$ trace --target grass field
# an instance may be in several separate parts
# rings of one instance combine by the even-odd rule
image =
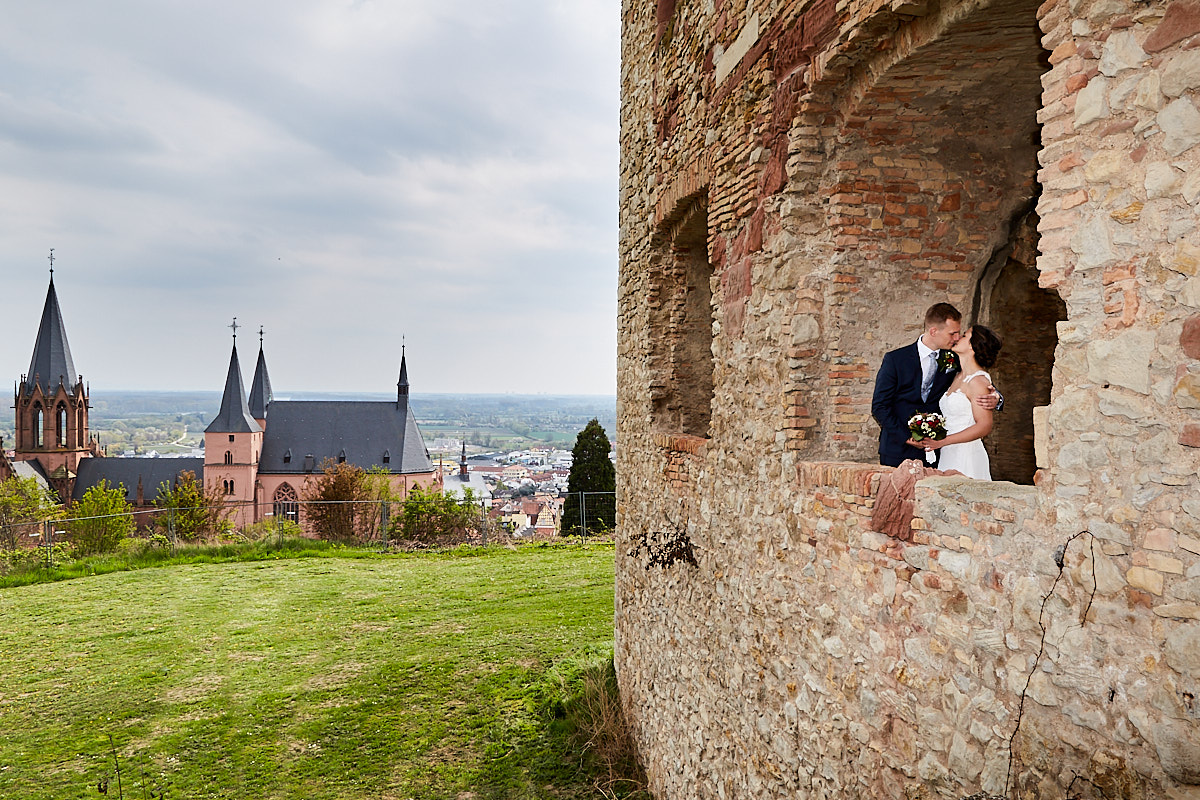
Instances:
[[[126,798],[143,798],[163,789],[167,798],[526,798],[596,797],[591,778],[545,711],[562,689],[557,678],[608,656],[612,638],[613,556],[611,547],[535,547],[428,554],[175,565],[0,590],[0,798],[98,798],[97,782],[109,777],[108,797],[117,797],[111,734]]]

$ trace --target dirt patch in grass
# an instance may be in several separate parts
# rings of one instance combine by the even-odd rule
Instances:
[[[194,678],[186,684],[169,689],[165,694],[166,699],[172,702],[189,704],[199,702],[205,699],[215,690],[221,687],[226,681],[226,677],[222,675],[212,674]]]
[[[342,688],[348,685],[366,669],[366,665],[361,663],[342,663],[334,666],[308,679],[302,687],[307,691],[328,691]]]

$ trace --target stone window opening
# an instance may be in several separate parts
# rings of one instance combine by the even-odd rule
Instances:
[[[67,433],[68,429],[67,420],[67,412],[66,405],[60,401],[56,408],[56,445],[59,449],[67,447]]]
[[[994,382],[1005,395],[1005,408],[994,416],[994,428],[985,441],[989,454],[993,479],[1031,485],[1037,468],[1034,449],[1034,409],[1050,404],[1055,351],[1058,343],[1057,323],[1067,319],[1065,303],[1053,289],[1039,287],[1036,263],[1038,236],[1037,230],[1038,216],[1031,205],[1019,212],[1012,225],[1008,241],[996,251],[980,273],[974,292],[969,318],[995,330],[1004,342],[998,363],[990,371]]]
[[[224,465],[233,465],[233,456],[231,451],[226,451],[224,455]]]
[[[33,444],[35,448],[42,448],[44,443],[44,422],[42,406],[38,403],[35,403],[32,417],[33,425]]]
[[[714,391],[712,265],[709,258],[707,201],[705,196],[697,196],[682,204],[683,210],[663,224],[656,239],[657,256],[651,272],[650,302],[651,314],[649,335],[652,373],[650,389],[652,424],[659,432],[709,438]]]
[[[829,159],[834,166],[823,177],[831,251],[824,303],[827,338],[811,384],[822,388],[798,399],[796,406],[821,413],[811,437],[822,444],[818,458],[877,463],[878,427],[868,411],[874,380],[885,351],[911,344],[920,334],[920,315],[935,302],[951,302],[963,313],[963,325],[976,321],[995,329],[1006,342],[991,376],[1007,401],[984,445],[993,458],[993,479],[1030,483],[1034,474],[1032,408],[1047,403],[1057,321],[1063,318],[1059,299],[1036,288],[1037,218],[1031,213],[1039,195],[1041,77],[1049,67],[1036,24],[1037,3],[1032,0],[1003,0],[960,15],[943,14],[939,22],[912,23],[911,38],[875,56],[875,62],[832,100],[841,120]],[[1037,340],[1037,354],[1019,352]]]

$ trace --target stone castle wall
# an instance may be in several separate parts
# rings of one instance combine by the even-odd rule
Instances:
[[[1195,2],[875,0],[624,0],[620,273],[617,664],[624,699],[659,797],[963,797],[979,791],[1025,797],[1182,797],[1200,787],[1200,376],[1200,109],[1200,5]],[[880,477],[868,401],[882,353],[916,339],[924,307],[941,299],[999,330],[1007,343],[995,376],[1010,402],[988,443],[1001,482],[931,478],[919,482],[911,542],[871,532],[866,524]],[[649,554],[670,543],[691,543],[697,564],[652,565]]]

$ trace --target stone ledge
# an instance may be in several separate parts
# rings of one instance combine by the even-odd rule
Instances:
[[[673,452],[684,453],[701,457],[705,455],[709,439],[701,437],[683,434],[653,434],[653,442],[656,446]]]
[[[797,467],[798,482],[802,488],[835,487],[841,492],[864,498],[874,497],[877,493],[879,484],[879,476],[892,471],[893,467],[852,462],[801,462]]]

